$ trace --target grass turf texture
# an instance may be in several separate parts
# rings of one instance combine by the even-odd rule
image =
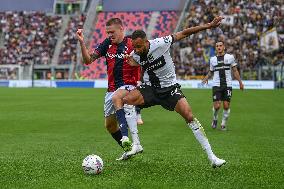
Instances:
[[[228,162],[226,166],[219,169],[212,169],[205,155],[190,130],[178,114],[164,110],[158,107],[142,110],[144,125],[139,127],[141,141],[144,147],[144,153],[124,162],[118,162],[114,160],[121,155],[122,151],[107,132],[104,126],[103,111],[104,89],[16,89],[0,88],[0,188],[143,188],[284,188],[284,179],[283,175],[284,165],[284,103],[284,90],[264,91],[249,90],[242,92],[234,89],[230,116],[228,124],[228,131],[224,132],[210,129],[212,111],[211,106],[211,90],[183,90],[195,113],[205,129],[210,142],[216,154]],[[81,166],[83,158],[92,153],[99,155],[104,161],[104,169],[102,174],[97,176],[84,176]],[[219,124],[222,116],[219,111]]]

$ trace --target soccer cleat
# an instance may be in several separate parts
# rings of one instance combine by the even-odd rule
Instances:
[[[226,131],[227,130],[225,125],[221,125],[221,131]]]
[[[130,151],[132,146],[131,147],[132,144],[128,137],[127,136],[123,136],[121,140],[122,144],[122,147],[126,153],[127,152]]]
[[[140,145],[136,145],[138,144],[134,145],[133,144],[131,151],[127,152],[127,155],[130,156],[135,155],[139,153],[142,153],[143,151],[143,147]]]
[[[222,159],[220,159],[215,156],[216,157],[212,158],[211,162],[211,166],[214,168],[221,167],[221,166],[226,164],[226,161]]]
[[[211,125],[213,129],[216,129],[217,125],[217,120],[213,120]]]
[[[118,161],[122,161],[127,160],[134,155],[139,154],[137,153],[142,153],[143,151],[143,147],[140,145],[133,145],[131,151],[125,152],[124,152],[120,158],[116,159]]]
[[[131,156],[129,156],[128,157],[127,152],[124,152],[121,157],[116,159],[116,161],[121,161],[129,159]]]

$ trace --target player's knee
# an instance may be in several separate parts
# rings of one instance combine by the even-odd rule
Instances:
[[[131,97],[127,96],[126,95],[123,99],[123,104],[127,104],[131,105],[132,103]]]
[[[223,109],[226,110],[230,109],[229,108],[229,106],[228,105],[224,105]]]
[[[219,110],[220,109],[220,105],[221,104],[218,103],[214,104],[214,108],[215,110]]]
[[[224,110],[228,110],[230,107],[229,108],[229,103],[224,103],[223,108]]]

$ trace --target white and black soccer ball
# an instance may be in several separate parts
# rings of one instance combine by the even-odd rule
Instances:
[[[103,161],[99,156],[92,154],[93,155],[89,155],[83,160],[82,167],[83,169],[86,174],[95,174],[93,175],[100,174],[102,172],[103,168]]]

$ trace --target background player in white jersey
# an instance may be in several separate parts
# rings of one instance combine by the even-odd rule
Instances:
[[[226,163],[226,161],[216,157],[212,150],[203,128],[197,119],[193,117],[192,110],[180,88],[180,86],[176,80],[175,67],[169,51],[171,44],[200,31],[216,27],[221,24],[222,17],[216,17],[211,23],[189,28],[169,36],[152,40],[147,40],[145,32],[141,30],[137,30],[133,32],[132,37],[134,49],[133,55],[128,63],[134,66],[141,65],[144,72],[144,84],[129,92],[129,94],[123,98],[124,103],[141,106],[139,107],[144,108],[156,105],[160,105],[164,108],[171,111],[175,111],[181,115],[185,120],[187,124],[194,134],[194,135],[206,152],[213,167],[219,167]]]
[[[225,53],[225,46],[223,41],[217,41],[216,46],[217,56],[211,57],[210,60],[210,69],[208,73],[203,80],[202,83],[208,83],[208,79],[213,75],[213,116],[212,127],[214,130],[217,126],[218,114],[221,104],[221,101],[223,101],[223,116],[221,126],[221,130],[226,130],[226,123],[228,119],[230,112],[230,102],[232,95],[232,84],[231,69],[233,70],[233,74],[236,79],[239,83],[240,89],[243,90],[244,86],[242,82],[237,68],[237,64],[233,55]]]

